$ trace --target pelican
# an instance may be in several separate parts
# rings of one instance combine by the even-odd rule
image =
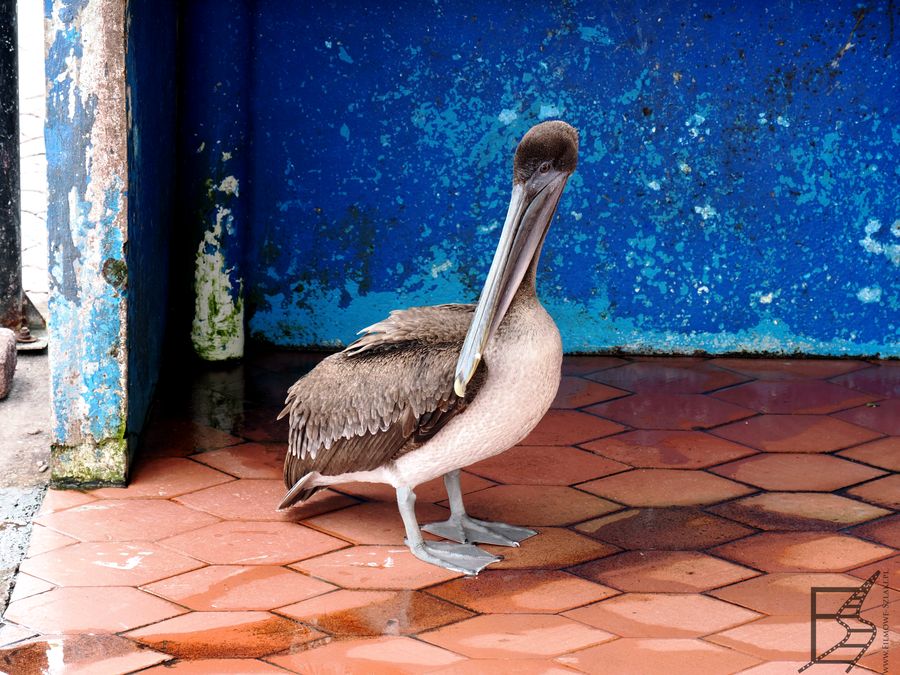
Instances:
[[[514,546],[537,533],[531,529],[475,519],[465,512],[459,478],[460,468],[500,453],[518,443],[535,427],[552,403],[560,383],[562,351],[558,328],[537,299],[535,273],[543,243],[565,186],[577,165],[578,133],[563,121],[546,121],[531,128],[519,142],[514,156],[512,193],[500,240],[477,304],[448,304],[391,311],[389,317],[360,331],[358,339],[342,351],[328,357],[289,388],[285,407],[277,419],[289,415],[289,445],[283,470],[287,492],[278,509],[299,504],[324,487],[354,481],[385,483],[394,487],[409,549],[422,561],[472,576],[499,559],[473,544],[481,543]],[[443,475],[451,512],[448,521],[426,525],[421,529],[452,541],[425,541],[415,516],[415,487]]]

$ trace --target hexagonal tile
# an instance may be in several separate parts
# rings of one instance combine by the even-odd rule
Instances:
[[[562,616],[541,614],[495,614],[479,616],[419,635],[419,639],[473,658],[534,657],[556,656],[571,651],[614,639],[614,635],[575,622]]]
[[[9,621],[5,621],[0,627],[0,648],[16,644],[37,636],[36,631]],[[8,664],[12,660],[9,651],[3,649],[0,653],[0,659],[3,659],[4,664]]]
[[[696,639],[623,638],[614,641],[557,658],[559,662],[593,675],[605,675],[609,673],[664,673],[668,675],[694,675],[701,673],[721,675],[738,672],[759,662],[756,658]],[[635,664],[640,664],[641,671],[634,671]]]
[[[883,585],[886,578],[890,588],[896,591],[900,591],[900,555],[896,555],[850,570],[848,574],[859,579],[866,580],[876,571],[880,572],[879,583]]]
[[[862,502],[831,494],[766,492],[716,506],[709,509],[715,513],[763,530],[791,530],[840,529],[859,523],[888,515],[889,511]]]
[[[486,570],[477,576],[460,578],[428,589],[429,593],[480,613],[556,613],[589,603],[598,601],[615,595],[617,591],[560,571],[545,570],[514,571],[510,570]]]
[[[852,529],[852,535],[863,537],[891,547],[896,549],[900,549],[900,513],[873,523],[869,523]]]
[[[825,414],[858,406],[877,399],[877,397],[831,383],[813,380],[802,380],[798,381],[756,381],[713,394],[716,398],[764,413],[799,414]]]
[[[788,453],[761,454],[741,459],[710,469],[714,473],[769,490],[782,490],[831,491],[883,475],[879,470],[828,455]]]
[[[734,482],[719,478],[703,471],[664,469],[634,469],[628,472],[617,474],[579,485],[580,489],[632,506],[685,506],[703,504],[710,504],[750,493],[752,489]]]
[[[89,493],[96,497],[112,499],[145,498],[168,498],[231,481],[232,477],[188,459],[173,457],[165,457],[140,463],[126,488],[102,488],[93,490]]]
[[[873,367],[854,371],[830,380],[834,383],[871,394],[876,395],[880,398],[893,398],[900,399],[900,368],[884,365],[877,365]]]
[[[740,671],[740,675],[782,675],[798,673],[803,666],[807,665],[808,661],[808,655],[806,660],[794,661],[768,661],[748,669]],[[820,663],[816,665],[816,675],[846,675],[846,665],[838,663],[831,664],[825,663]],[[856,675],[869,675],[870,672],[875,672],[867,669],[863,669]],[[858,671],[861,667],[858,662],[854,669]]]
[[[583,376],[598,371],[616,367],[628,363],[627,360],[615,357],[571,355],[568,355],[563,357],[562,371],[563,375],[568,375]]]
[[[465,500],[467,512],[477,518],[531,527],[541,526],[567,525],[621,509],[619,505],[568,487],[556,486],[541,486],[500,485],[468,495]]]
[[[735,583],[759,575],[756,571],[694,551],[659,551],[647,550],[627,552],[574,567],[571,571],[579,576],[606,584],[620,590],[636,593],[694,593]]]
[[[711,552],[728,559],[770,572],[816,571],[829,572],[843,572],[891,555],[891,549],[847,536],[830,533],[808,532],[794,532],[788,533],[766,532],[717,547]]]
[[[36,520],[41,524],[83,541],[126,541],[131,540],[152,541],[214,523],[218,520],[210,515],[193,510],[166,500],[152,499],[127,499],[123,500],[100,500],[40,517]]]
[[[37,523],[33,523],[26,557],[33,557],[49,551],[64,547],[78,542],[76,538],[69,537]]]
[[[348,546],[346,542],[297,524],[290,523],[237,521],[220,523],[161,541],[164,545],[211,564],[270,565],[282,565]]]
[[[560,665],[549,659],[505,659],[471,659],[429,672],[429,675],[482,675],[486,673],[508,673],[512,675],[572,675],[573,671]]]
[[[559,485],[566,486],[629,469],[627,465],[568,446],[517,446],[500,454],[467,467],[468,471],[483,476],[499,483],[525,485]]]
[[[624,430],[624,426],[582,412],[569,410],[550,410],[536,427],[520,444],[530,446],[558,446],[575,445],[620,432]]]
[[[278,612],[337,637],[372,637],[384,635],[411,635],[471,617],[472,613],[422,592],[405,590],[397,591],[378,591],[338,590],[338,591],[283,607]]]
[[[686,507],[633,509],[616,513],[577,525],[576,530],[625,549],[644,550],[701,550],[711,546],[743,537],[756,531],[729,520],[705,513],[699,509]]]
[[[679,430],[704,429],[751,416],[754,411],[704,395],[648,393],[642,393],[587,408],[586,411],[639,429],[672,429]]]
[[[809,613],[812,586],[827,587],[840,587],[859,586],[859,580],[846,574],[826,573],[769,573],[734,585],[712,591],[714,596],[769,615],[784,615],[801,616]]]
[[[197,452],[219,448],[242,443],[243,439],[211,427],[184,419],[160,418],[152,419],[147,426],[142,444],[146,456],[165,457],[183,457]]]
[[[260,479],[279,479],[282,475],[286,448],[285,444],[261,443],[243,443],[241,444],[205,452],[195,455],[192,459],[239,478]]]
[[[539,534],[528,539],[519,546],[514,548],[497,546],[481,545],[483,549],[495,555],[501,556],[503,560],[490,566],[491,570],[508,569],[559,569],[610,555],[620,550],[616,547],[579,535],[567,529],[551,527],[536,528]]]
[[[208,675],[212,674],[219,675],[284,675],[284,670],[256,659],[199,659],[197,660],[182,660],[175,663],[167,663],[141,672],[142,675]]]
[[[865,427],[886,435],[895,436],[900,436],[900,399],[887,399],[872,405],[866,405],[836,413],[834,417]]]
[[[347,589],[415,590],[461,576],[461,574],[420,561],[404,546],[357,546],[299,562],[292,567]]]
[[[900,473],[900,437],[887,437],[839,452],[838,455],[884,469]]]
[[[201,567],[201,562],[147,542],[84,542],[49,552],[24,560],[20,569],[32,575],[61,586],[136,586]]]
[[[322,634],[303,625],[266,612],[252,611],[231,611],[227,612],[192,612],[129,632],[123,636],[153,648],[163,650],[180,658],[196,659],[201,658],[255,658],[283,651],[291,647],[296,648],[322,638]]]
[[[627,593],[610,599],[566,612],[565,616],[623,637],[650,637],[673,638],[699,637],[759,618],[760,614],[702,595],[694,594]]]
[[[304,524],[324,532],[358,544],[371,544],[402,545],[405,537],[405,529],[396,503],[382,502],[369,502],[304,520]],[[450,514],[449,509],[425,502],[416,504],[416,515],[420,524],[447,520]]]
[[[778,415],[766,414],[717,428],[712,432],[718,436],[769,452],[825,453],[872,440],[880,435],[875,432],[831,417],[816,415]]]
[[[271,657],[266,659],[292,672],[301,673],[327,673],[335,668],[335,664],[340,664],[340,675],[391,675],[395,673],[420,673],[431,672],[437,668],[462,661],[463,657],[446,650],[406,637],[381,637],[377,638],[337,641],[315,649],[296,653]]]
[[[88,633],[115,633],[182,614],[187,610],[131,587],[70,587],[56,589],[12,603],[5,614],[7,618],[45,634]],[[102,611],[84,611],[90,607],[102,607]]]
[[[629,391],[641,393],[660,393],[699,394],[742,382],[747,381],[747,377],[717,368],[709,363],[671,362],[663,364],[652,361],[631,363],[622,367],[603,371],[589,375],[589,379]]]
[[[354,482],[333,486],[336,491],[357,497],[396,504],[396,491],[390,484]],[[448,499],[443,479],[440,477],[416,486],[415,491],[417,504],[438,502]],[[491,487],[495,483],[461,470],[460,475],[460,484],[462,492],[466,494]]]
[[[562,376],[557,396],[551,406],[554,409],[573,409],[578,408],[627,395],[629,392],[579,377],[571,376]]]
[[[755,379],[768,380],[825,379],[863,368],[868,368],[869,364],[860,361],[825,359],[760,359],[752,358],[721,358],[715,359],[711,362],[719,367],[734,371]]]
[[[63,672],[67,675],[89,675],[113,673],[131,673],[170,659],[169,655],[143,648],[130,641],[117,636],[103,634],[69,635],[51,638],[39,637],[0,651],[0,661],[8,673],[40,673]]]
[[[45,494],[37,515],[43,516],[94,501],[96,498],[77,490],[72,490],[49,488]]]
[[[809,659],[810,622],[808,608],[804,614],[791,616],[771,616],[707,637],[708,641],[747,653],[766,661]]]
[[[351,498],[326,489],[319,492],[301,505],[284,511],[277,511],[276,507],[286,492],[283,482],[279,480],[242,479],[181,496],[176,500],[196,510],[207,512],[228,520],[246,520],[297,521],[348,506],[357,502]]]
[[[194,610],[209,611],[244,610],[267,610],[314,597],[335,590],[334,586],[287,569],[273,566],[209,566],[144,586],[144,590],[178,603]]]
[[[879,505],[894,510],[900,509],[900,474],[895,473],[879,479],[854,487],[847,491],[850,494],[871,503]]]
[[[14,602],[41,593],[43,593],[54,588],[53,584],[46,581],[19,571],[14,578],[15,582],[10,597],[10,602]]]
[[[694,469],[703,468],[752,454],[754,450],[711,435],[705,432],[670,430],[636,430],[585,444],[583,448],[637,468],[657,468]]]

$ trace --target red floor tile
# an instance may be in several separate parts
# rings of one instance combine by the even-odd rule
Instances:
[[[486,570],[476,577],[462,577],[428,589],[429,593],[480,613],[557,613],[616,595],[617,591],[561,571],[545,570],[514,571],[510,570]]]
[[[887,515],[889,511],[855,500],[828,493],[794,493],[766,492],[713,507],[709,510],[717,514],[763,530],[811,530],[824,529],[837,530]]]
[[[95,498],[80,491],[74,490],[55,489],[50,488],[45,495],[37,516],[45,516],[50,514],[94,501]]]
[[[809,607],[803,613],[791,616],[782,615],[765,617],[755,622],[736,627],[705,638],[709,641],[753,656],[761,660],[773,661],[809,659],[810,645],[810,630]],[[823,634],[823,642],[833,643]],[[836,623],[834,628],[840,628]],[[837,635],[838,640],[843,635]]]
[[[468,513],[477,518],[531,527],[567,525],[621,509],[619,505],[568,487],[558,486],[541,486],[499,485],[467,496],[465,502]]]
[[[729,358],[719,358],[712,361],[714,365],[743,374],[754,379],[768,380],[825,379],[833,377],[864,368],[870,367],[866,362],[847,360],[827,360],[805,359],[798,360],[784,359]]]
[[[167,457],[148,461],[139,465],[127,488],[104,488],[92,490],[90,494],[96,497],[112,499],[141,498],[168,498],[231,481],[232,477],[188,459]]]
[[[127,639],[112,635],[70,635],[35,638],[0,651],[0,661],[7,672],[25,675],[41,673],[64,673],[68,675],[102,675],[134,672],[170,659],[167,654],[144,648]]]
[[[211,564],[268,565],[282,565],[348,546],[347,542],[296,524],[287,523],[238,521],[227,521],[182,535],[163,540],[162,545]]]
[[[205,452],[195,455],[192,459],[239,478],[260,479],[280,479],[283,472],[284,459],[286,452],[286,445],[282,444],[262,443],[242,443],[242,444]]]
[[[552,527],[537,527],[538,535],[531,537],[515,548],[485,545],[480,547],[495,555],[501,556],[503,560],[490,566],[490,570],[509,569],[559,569],[607,556],[619,551],[617,547],[590,539],[567,529]]]
[[[716,428],[712,433],[727,439],[767,452],[821,453],[830,452],[869,441],[879,437],[878,433],[831,417],[816,415],[775,415],[768,414]]]
[[[880,573],[879,578],[879,583],[883,585],[887,576],[888,585],[892,590],[900,592],[900,555],[895,555],[860,567],[849,571],[848,574],[861,580],[867,579],[876,571]]]
[[[644,393],[589,407],[586,411],[638,429],[667,429],[678,430],[705,429],[754,415],[754,411],[708,396],[681,394]]]
[[[457,653],[474,658],[505,658],[552,657],[613,639],[613,635],[557,615],[537,614],[494,614],[479,616],[419,635],[419,639]]]
[[[751,493],[753,489],[702,471],[663,469],[635,469],[629,472],[617,474],[579,485],[579,489],[631,506],[657,507],[662,506],[685,506],[714,503]]]
[[[192,610],[209,611],[267,610],[314,597],[335,590],[335,586],[281,567],[269,566],[210,566],[143,586],[144,590],[182,605]]]
[[[894,436],[900,436],[900,399],[888,399],[872,405],[866,405],[836,413],[834,417],[868,428],[883,434]]]
[[[184,457],[197,452],[216,449],[241,443],[243,439],[205,425],[182,419],[165,418],[153,420],[155,423],[150,424],[142,445],[144,454],[159,457]]]
[[[160,675],[284,675],[284,670],[270,664],[254,659],[201,659],[197,660],[183,660],[154,667],[140,673],[143,674]]]
[[[847,574],[827,573],[770,573],[723,588],[712,591],[711,595],[768,615],[799,616],[809,612],[810,607],[811,587],[832,587],[859,586],[859,580]]]
[[[621,367],[592,374],[589,379],[632,392],[647,393],[697,394],[747,381],[747,377],[717,368],[709,363],[671,362],[664,364],[650,361],[631,363]]]
[[[50,551],[79,542],[75,538],[64,535],[37,523],[33,523],[32,527],[27,554],[29,558]]]
[[[900,473],[900,437],[887,437],[866,444],[842,451],[838,455],[884,469]]]
[[[875,395],[881,398],[891,398],[900,399],[900,368],[884,365],[854,371],[830,380],[834,383]]]
[[[333,486],[336,491],[365,499],[392,503],[396,505],[396,492],[394,488],[387,484],[354,482]],[[417,498],[416,503],[434,503],[448,499],[443,479],[439,477],[415,487],[415,493]],[[495,483],[461,470],[460,477],[460,483],[463,495],[490,487]]]
[[[581,412],[569,410],[550,410],[538,425],[520,444],[530,446],[557,446],[576,445],[617,433],[625,429],[622,425]]]
[[[831,491],[883,475],[883,471],[828,455],[785,453],[761,454],[737,460],[711,469],[714,473],[768,490],[781,490]]]
[[[572,675],[573,671],[547,659],[470,659],[434,671],[430,671],[429,675],[482,675],[487,672],[496,675]]]
[[[37,636],[37,632],[33,630],[6,620],[0,627],[0,651],[0,658],[5,665],[9,664],[10,658],[9,652],[5,652],[4,648],[26,641]]]
[[[472,465],[467,470],[499,483],[525,485],[557,485],[566,486],[629,469],[628,465],[568,446],[516,446],[499,455]]]
[[[23,572],[21,572],[15,576],[15,583],[10,596],[10,601],[14,602],[37,594],[42,593],[54,588],[53,584],[41,579],[34,577]]]
[[[619,366],[629,362],[624,359],[613,357],[591,356],[572,356],[564,358],[562,369],[563,375],[575,375],[582,376],[602,370]]]
[[[635,593],[693,593],[736,583],[758,575],[757,571],[694,551],[663,551],[643,550],[625,552],[617,555],[589,562],[571,569],[573,573],[623,591]]]
[[[769,572],[843,572],[884,558],[891,554],[891,549],[852,537],[833,533],[805,532],[784,533],[766,532],[720,546],[710,552],[730,560]]]
[[[629,392],[579,377],[569,376],[562,376],[557,395],[551,407],[555,409],[571,409],[578,408],[627,395]]]
[[[868,523],[854,528],[850,532],[855,536],[865,538],[896,549],[900,549],[900,513],[892,516],[872,523]]]
[[[716,398],[764,413],[793,414],[826,414],[858,406],[877,399],[877,397],[831,383],[811,380],[799,381],[759,381],[741,385],[713,394]]]
[[[754,450],[711,435],[705,432],[695,431],[661,430],[638,430],[594,441],[583,446],[587,450],[637,468],[655,468],[694,469],[703,468],[752,454]]]
[[[900,509],[900,474],[895,473],[849,489],[847,493],[868,502],[894,510]]]
[[[323,532],[359,544],[402,545],[405,537],[405,529],[396,503],[386,502],[369,502],[304,520],[304,524]],[[417,521],[421,524],[446,520],[450,514],[449,509],[426,502],[416,502]],[[429,537],[428,533],[422,533]]]
[[[338,590],[331,593],[279,608],[278,613],[294,619],[336,637],[375,637],[383,635],[410,635],[472,617],[471,612],[422,592],[405,590],[396,591],[384,590]]]

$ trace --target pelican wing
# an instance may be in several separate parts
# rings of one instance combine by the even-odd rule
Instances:
[[[312,470],[324,475],[339,475],[347,472],[372,470],[420,446],[465,408],[478,393],[486,372],[483,366],[462,399],[452,390],[456,362],[474,311],[474,305],[441,305],[395,311],[386,319],[363,330],[359,339],[341,352],[328,357],[290,388],[284,409],[278,417],[290,415],[289,448],[285,464],[284,478],[288,489]],[[299,491],[292,502],[302,501],[316,491],[312,489]]]

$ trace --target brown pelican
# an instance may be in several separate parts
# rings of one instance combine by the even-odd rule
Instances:
[[[450,304],[393,311],[388,318],[360,331],[361,337],[339,353],[329,356],[289,389],[285,408],[278,417],[290,416],[289,448],[283,468],[288,491],[278,508],[299,504],[325,486],[354,481],[387,483],[394,487],[410,550],[421,560],[467,574],[475,574],[498,558],[472,544],[476,542],[512,546],[537,533],[529,529],[474,519],[465,513],[459,481],[459,468],[500,453],[519,442],[534,428],[550,406],[559,385],[562,350],[558,329],[536,296],[535,273],[543,242],[567,181],[577,166],[578,135],[575,129],[562,121],[547,121],[531,128],[519,143],[514,156],[512,196],[495,255],[477,305]],[[452,514],[446,522],[427,525],[421,529],[459,543],[424,541],[415,516],[415,487],[443,474]]]

